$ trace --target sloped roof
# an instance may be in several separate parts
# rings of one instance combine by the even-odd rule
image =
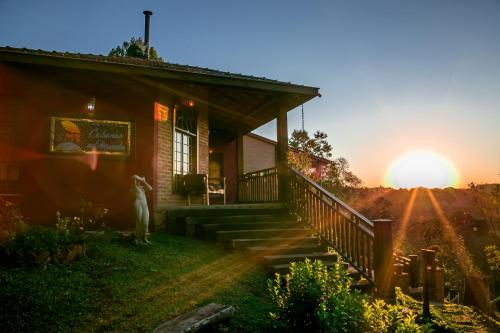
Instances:
[[[5,60],[15,62],[27,62],[28,58],[23,60],[20,56],[24,56],[31,57],[35,56],[50,59],[72,60],[106,64],[125,65],[132,67],[155,69],[172,72],[201,75],[205,76],[243,80],[250,81],[257,83],[264,83],[279,86],[284,86],[297,88],[319,96],[319,88],[285,82],[267,78],[241,74],[207,68],[166,62],[155,60],[127,57],[123,57],[99,55],[78,53],[66,52],[38,50],[25,48],[15,48],[6,46],[0,48],[0,61]]]
[[[37,50],[24,48],[0,47],[0,63],[6,63],[33,66],[41,68],[58,68],[58,73],[72,73],[65,70],[78,70],[116,78],[120,75],[125,75],[142,84],[146,83],[169,93],[191,98],[198,102],[208,105],[215,112],[210,112],[210,122],[214,129],[223,129],[233,131],[242,131],[246,133],[276,118],[277,104],[282,109],[290,110],[320,95],[319,88],[289,83],[261,77],[233,73],[206,68],[171,63],[153,60],[127,57],[114,57],[99,55],[52,51]],[[205,87],[210,90],[208,95],[197,87]]]

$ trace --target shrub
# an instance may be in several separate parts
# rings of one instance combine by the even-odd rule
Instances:
[[[383,332],[392,333],[423,333],[432,332],[431,325],[429,324],[421,326],[416,322],[417,314],[404,303],[405,296],[402,294],[400,290],[397,290],[396,304],[392,305],[387,303],[382,300],[376,300],[373,302],[364,302],[364,307],[365,333],[379,333]]]
[[[392,305],[380,300],[370,301],[367,296],[360,295],[358,291],[351,291],[351,281],[342,265],[335,265],[332,269],[328,269],[321,261],[307,261],[291,264],[290,273],[284,276],[277,274],[274,280],[268,280],[268,287],[277,310],[271,314],[275,329],[288,332],[328,332],[405,333],[422,333],[431,332],[430,325],[420,326],[416,320],[417,315],[407,302],[408,297],[397,290],[396,304]]]
[[[360,332],[363,328],[363,302],[365,297],[356,292],[350,292],[351,282],[346,272],[340,265],[336,265],[330,270],[320,261],[313,262],[307,260],[303,262],[291,264],[290,273],[284,276],[276,275],[275,280],[268,280],[268,287],[274,302],[277,307],[277,311],[271,314],[276,328],[292,332]]]
[[[26,228],[23,217],[19,210],[17,205],[5,200],[0,197],[0,245],[8,241],[14,237],[16,233],[23,232]]]

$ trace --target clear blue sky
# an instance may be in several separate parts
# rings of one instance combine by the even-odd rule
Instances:
[[[152,43],[167,61],[254,75],[320,87],[323,96],[305,105],[306,129],[312,132],[317,129],[327,132],[337,156],[344,156],[351,162],[352,168],[370,186],[380,184],[388,164],[404,152],[415,149],[432,149],[449,158],[461,172],[462,186],[470,181],[498,182],[500,170],[500,0],[439,0],[294,1],[290,0],[134,1],[36,1],[0,0],[0,45],[40,49],[105,54],[124,40],[143,34],[143,9],[153,10],[151,37]],[[289,113],[289,129],[300,128],[300,110]],[[275,135],[273,126],[266,126],[257,132],[271,138]]]

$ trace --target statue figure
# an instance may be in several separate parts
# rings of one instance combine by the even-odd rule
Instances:
[[[135,197],[134,203],[135,223],[136,227],[135,234],[135,244],[149,244],[149,241],[147,239],[148,226],[149,222],[149,212],[146,198],[145,194],[145,190],[151,191],[152,187],[146,182],[145,177],[141,177],[137,175],[132,175],[132,182],[131,191]]]

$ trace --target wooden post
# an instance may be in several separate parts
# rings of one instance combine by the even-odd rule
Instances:
[[[432,265],[434,264],[435,258],[435,251],[426,249],[421,249],[422,259],[423,284],[423,315],[424,319],[431,319],[430,310],[430,298],[429,285],[430,287],[429,269],[432,269]]]
[[[374,262],[375,280],[378,295],[383,298],[392,298],[394,295],[394,288],[392,287],[393,269],[393,248],[392,225],[392,220],[388,219],[379,219],[377,220],[373,220],[374,226]]]
[[[207,174],[204,175],[205,187],[205,202],[204,202],[206,206],[208,206],[210,205],[209,196],[209,175]]]
[[[278,181],[278,200],[283,203],[287,202],[288,196],[288,160],[287,162],[288,154],[288,139],[287,116],[287,110],[281,107],[280,102],[280,98],[276,99],[277,123],[277,159]]]
[[[420,269],[419,264],[418,255],[409,255],[410,260],[409,269],[410,279],[409,283],[411,288],[416,288],[419,286],[420,278]]]
[[[240,202],[241,200],[242,190],[240,186],[239,180],[240,176],[244,174],[244,135],[243,131],[239,130],[237,136],[237,175],[236,179],[237,193],[237,201]]]

